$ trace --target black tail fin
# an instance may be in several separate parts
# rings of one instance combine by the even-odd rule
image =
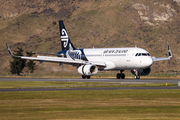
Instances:
[[[61,41],[62,50],[75,50],[76,49],[71,42],[68,34],[64,25],[63,21],[61,19],[59,22],[60,33]]]

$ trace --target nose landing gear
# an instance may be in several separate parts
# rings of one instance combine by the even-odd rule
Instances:
[[[125,79],[125,74],[121,72],[125,71],[123,70],[121,70],[119,74],[118,72],[116,76],[117,78],[118,79]]]
[[[140,76],[135,76],[135,79],[140,79]]]
[[[140,79],[139,70],[134,70],[135,74],[135,79]]]

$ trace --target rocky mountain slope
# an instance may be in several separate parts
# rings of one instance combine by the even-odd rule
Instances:
[[[61,50],[60,42],[58,21],[63,19],[70,36],[73,43],[77,48],[90,48],[94,46],[95,48],[106,47],[132,47],[136,45],[138,47],[144,48],[149,51],[152,56],[159,57],[168,56],[167,45],[171,47],[173,54],[173,58],[171,61],[155,62],[152,67],[152,72],[179,72],[180,56],[179,52],[180,48],[180,13],[179,0],[116,0],[112,1],[104,0],[64,0],[66,1],[58,0],[1,0],[0,3],[0,68],[1,73],[9,73],[9,61],[13,59],[9,55],[5,45],[7,42],[13,51],[18,47],[22,47],[25,51],[29,51],[55,53]],[[45,63],[38,65],[35,73],[49,73],[53,72],[57,73],[62,71],[77,72],[74,68],[64,66],[60,67],[56,64]]]

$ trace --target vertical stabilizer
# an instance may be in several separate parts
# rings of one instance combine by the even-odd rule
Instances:
[[[75,50],[75,48],[71,42],[68,34],[66,29],[62,20],[60,20],[59,23],[60,32],[61,42],[62,50]]]

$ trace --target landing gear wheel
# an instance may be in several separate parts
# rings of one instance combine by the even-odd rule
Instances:
[[[88,76],[82,75],[82,79],[87,79],[85,78],[90,79],[91,76]]]
[[[82,74],[82,79],[85,79],[87,77],[83,75]]]
[[[118,72],[116,76],[118,80],[119,79],[121,78],[121,74],[119,73]]]
[[[122,80],[123,79],[125,79],[125,74],[123,72],[121,75]]]
[[[123,73],[117,73],[116,77],[118,78],[116,79],[125,79],[125,74]]]
[[[135,76],[135,79],[140,79],[140,76]]]

